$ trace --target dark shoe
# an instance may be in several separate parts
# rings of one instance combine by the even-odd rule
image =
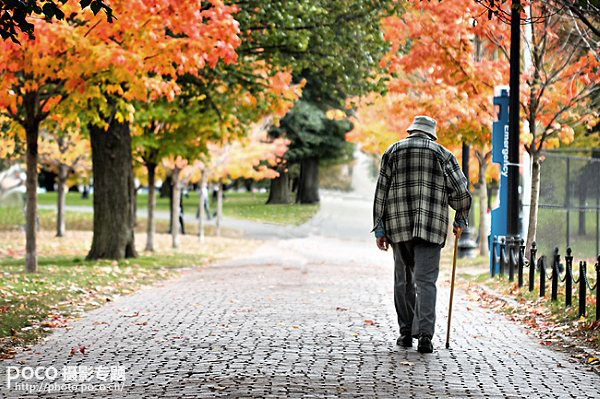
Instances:
[[[413,337],[409,334],[411,333],[401,333],[400,337],[397,340],[397,345],[399,345],[406,348],[411,347],[412,347],[412,339]]]
[[[433,351],[433,346],[431,341],[431,337],[428,335],[423,334],[419,336],[418,346],[417,350],[421,353],[432,353]]]

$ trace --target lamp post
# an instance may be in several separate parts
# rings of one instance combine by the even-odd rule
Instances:
[[[509,111],[508,165],[507,190],[508,190],[507,213],[507,235],[512,236],[516,236],[520,234],[519,223],[519,143],[519,129],[520,115],[519,90],[520,68],[520,11],[521,9],[520,0],[512,0],[511,17],[510,72]]]
[[[474,230],[472,226],[473,224],[473,212],[469,212],[468,226],[461,233],[458,243],[458,257],[462,258],[465,257],[471,258],[476,256],[476,252],[478,247],[476,243],[473,239]],[[463,142],[462,147],[462,169],[464,174],[467,179],[467,184],[470,185],[469,180],[469,159],[470,149],[469,145]]]

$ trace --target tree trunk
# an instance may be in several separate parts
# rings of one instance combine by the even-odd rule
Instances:
[[[155,163],[147,162],[146,166],[148,174],[148,189],[147,222],[147,239],[146,244],[145,251],[154,251],[154,244],[155,222],[155,206],[156,202],[155,193],[155,173],[157,165]]]
[[[57,226],[56,237],[63,237],[65,233],[65,203],[67,190],[65,188],[67,176],[67,166],[61,163],[59,166],[59,172],[57,177],[58,183],[58,189],[57,212]]]
[[[134,228],[138,226],[137,217],[137,199],[138,191],[139,187],[135,187],[135,181],[134,184],[133,199],[131,204],[132,210],[133,224]]]
[[[88,199],[89,197],[89,184],[85,183],[87,184],[84,184],[84,188],[83,189],[81,198],[84,199]]]
[[[221,180],[218,181],[217,196],[217,208],[216,231],[216,235],[219,236],[221,235],[221,229],[220,231],[222,217],[223,195],[223,185],[221,181]]]
[[[206,172],[202,171],[199,187],[199,202],[198,225],[198,235],[201,242],[204,242],[205,238],[204,225],[205,206],[207,199],[206,197],[208,192],[207,187],[207,180],[208,176]]]
[[[540,153],[532,151],[531,156],[532,167],[531,182],[531,188],[530,209],[528,229],[526,248],[526,254],[529,254],[532,244],[536,239],[539,194],[540,184],[540,172],[541,168],[540,161]]]
[[[172,189],[171,176],[167,175],[163,181],[161,186],[159,190],[160,198],[166,198],[171,196],[171,187]]]
[[[478,180],[479,192],[479,235],[480,239],[479,244],[480,255],[484,256],[488,256],[489,252],[489,246],[487,234],[488,233],[487,212],[488,201],[487,194],[486,172],[488,164],[485,159],[481,159],[478,155],[479,167],[479,176]]]
[[[245,179],[243,182],[244,188],[245,188],[247,192],[252,192],[254,181],[253,179]]]
[[[176,249],[179,248],[179,232],[180,228],[179,223],[180,201],[181,190],[180,189],[180,175],[181,169],[175,167],[172,173],[172,184],[171,217],[172,224],[171,227],[172,244],[172,248]]]
[[[26,159],[26,244],[25,271],[28,273],[33,273],[37,271],[36,229],[37,225],[37,187],[38,173],[37,169],[38,157],[38,147],[39,125],[39,121],[34,121],[26,126],[26,142],[27,146]]]
[[[89,129],[92,151],[92,169],[94,180],[94,192],[93,201],[94,213],[92,245],[86,259],[116,259],[137,257],[134,242],[133,216],[134,184],[131,148],[131,138],[129,122],[119,122],[112,117],[107,130],[94,125],[89,125]]]
[[[319,163],[318,158],[313,157],[301,160],[301,167],[299,183],[296,201],[297,203],[306,204],[313,204],[319,202],[319,195],[318,191],[319,187]]]
[[[267,204],[288,204],[290,201],[289,178],[288,172],[280,171],[279,176],[275,178],[270,180],[270,189]]]

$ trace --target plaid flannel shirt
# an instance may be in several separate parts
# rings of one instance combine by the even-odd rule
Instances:
[[[373,214],[374,230],[383,228],[386,236],[393,243],[408,241],[414,238],[420,238],[433,243],[445,244],[448,228],[448,205],[456,210],[455,223],[466,227],[472,198],[468,188],[467,180],[460,168],[456,159],[452,153],[423,133],[415,132],[404,139],[390,146],[383,155],[374,200]]]

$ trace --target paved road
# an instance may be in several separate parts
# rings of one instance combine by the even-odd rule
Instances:
[[[376,250],[368,233],[370,226],[369,186],[351,195],[325,193],[320,214],[301,229],[271,230],[261,225],[266,241],[251,254],[241,254],[238,258],[202,269],[191,270],[174,279],[118,299],[72,323],[71,329],[58,331],[41,344],[9,361],[0,363],[0,397],[21,398],[289,398],[325,397],[406,398],[600,398],[600,377],[577,364],[571,363],[568,355],[541,346],[516,325],[466,299],[461,291],[456,293],[451,350],[443,348],[447,310],[449,254],[445,253],[440,284],[434,354],[426,355],[396,346],[397,328],[393,306],[391,254]],[[60,383],[64,366],[83,366],[74,376],[81,379],[92,370],[91,385],[98,388],[112,380],[124,379],[121,392],[67,392],[30,392],[18,391],[14,384],[28,382],[34,389],[51,380],[13,380],[11,389],[6,388],[7,367],[56,367]],[[85,354],[70,355],[72,346],[85,345]],[[69,387],[80,388],[82,383],[76,382]],[[104,368],[116,367],[109,375]]]
[[[395,344],[397,334],[392,299],[392,272],[390,254],[380,253],[365,242],[314,237],[271,241],[258,248],[254,254],[186,273],[178,278],[118,299],[74,322],[71,329],[58,331],[31,352],[26,352],[1,366],[53,366],[60,370],[66,365],[89,366],[124,366],[125,378],[123,391],[110,393],[86,392],[25,393],[0,387],[0,397],[37,398],[76,398],[117,397],[138,398],[271,397],[468,398],[568,398],[598,397],[600,377],[570,362],[566,355],[543,347],[505,319],[465,301],[460,291],[457,297],[451,350],[442,348],[445,330],[448,289],[442,280],[438,302],[438,320],[434,354],[421,356],[415,349],[398,348]],[[86,345],[86,353],[69,356],[71,346]],[[5,382],[5,367],[0,367],[0,381]]]

